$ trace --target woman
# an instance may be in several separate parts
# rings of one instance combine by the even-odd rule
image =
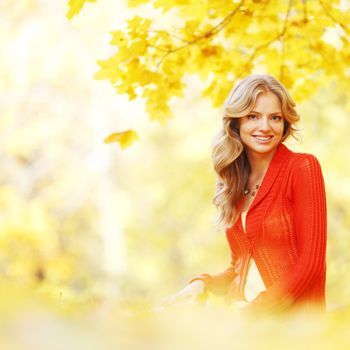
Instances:
[[[161,307],[180,301],[196,300],[208,292],[224,295],[229,304],[234,302],[246,312],[256,311],[271,312],[295,309],[301,306],[305,308],[325,308],[326,255],[327,220],[325,187],[320,165],[316,157],[310,154],[292,152],[282,143],[290,136],[295,136],[295,124],[299,119],[294,102],[282,84],[269,75],[251,75],[238,83],[231,92],[224,106],[223,121],[223,128],[214,140],[213,147],[213,161],[218,180],[214,202],[219,211],[219,220],[224,226],[231,253],[230,266],[222,273],[210,275],[206,273],[193,278],[185,288],[164,300]],[[247,289],[254,267],[258,281],[258,287],[247,299]]]

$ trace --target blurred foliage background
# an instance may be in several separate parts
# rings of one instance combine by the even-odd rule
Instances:
[[[129,102],[127,95],[116,95],[108,83],[94,80],[93,76],[98,71],[97,58],[114,54],[114,49],[109,47],[109,31],[147,8],[129,9],[124,1],[101,0],[96,4],[87,3],[82,12],[71,21],[66,20],[67,9],[62,3],[39,0],[10,1],[2,0],[0,6],[1,47],[0,64],[1,75],[0,86],[1,129],[0,148],[0,242],[1,324],[4,349],[78,348],[139,348],[142,342],[154,348],[178,348],[202,339],[202,348],[209,348],[215,344],[251,348],[261,339],[260,347],[292,346],[291,339],[300,347],[311,343],[310,334],[318,336],[318,348],[334,347],[334,338],[341,349],[350,341],[343,331],[349,319],[350,271],[349,266],[350,189],[348,152],[350,141],[347,131],[350,126],[350,104],[344,83],[332,78],[315,88],[308,98],[298,104],[302,142],[290,140],[286,143],[291,149],[315,154],[321,163],[326,184],[328,205],[327,302],[330,316],[322,323],[315,324],[310,314],[283,321],[279,337],[273,337],[276,324],[272,318],[257,324],[239,319],[236,314],[220,307],[220,301],[213,298],[212,302],[218,309],[179,308],[163,315],[149,314],[147,310],[167,295],[185,286],[193,276],[201,272],[219,272],[229,264],[229,253],[224,236],[214,225],[215,209],[211,202],[216,181],[211,164],[211,141],[221,122],[220,110],[200,94],[204,83],[195,76],[187,76],[182,97],[171,98],[168,106],[176,116],[163,125],[149,121],[144,104],[138,99]],[[122,151],[118,144],[105,145],[102,140],[113,130],[136,129],[141,139]],[[209,337],[208,328],[216,335],[215,340]],[[245,335],[256,334],[254,339]]]

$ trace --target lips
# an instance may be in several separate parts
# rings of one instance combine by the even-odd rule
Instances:
[[[253,135],[254,138],[259,142],[265,143],[270,141],[271,140],[273,136],[269,135]]]

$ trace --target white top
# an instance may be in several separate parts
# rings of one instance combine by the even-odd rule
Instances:
[[[245,298],[249,301],[250,301],[256,298],[258,294],[266,289],[262,279],[255,262],[253,257],[252,256],[249,262],[248,271],[244,292]],[[243,229],[246,234],[245,224],[247,212],[242,212],[241,216]]]

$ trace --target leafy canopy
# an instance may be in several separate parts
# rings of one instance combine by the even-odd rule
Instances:
[[[118,49],[110,58],[97,61],[100,68],[95,76],[96,79],[108,79],[119,94],[127,94],[130,100],[141,98],[145,100],[146,108],[151,120],[156,120],[164,124],[173,114],[169,104],[172,97],[182,97],[187,75],[199,75],[203,83],[202,95],[209,98],[215,107],[221,106],[233,84],[236,80],[255,72],[266,72],[278,78],[290,91],[295,100],[299,102],[309,97],[321,86],[331,79],[336,79],[339,88],[350,92],[349,67],[350,50],[349,41],[350,5],[348,1],[306,0],[155,0],[128,0],[129,7],[151,5],[162,15],[155,20],[150,18],[135,16],[126,22],[126,28],[111,32],[112,36],[110,44]],[[167,23],[164,27],[164,17]]]

